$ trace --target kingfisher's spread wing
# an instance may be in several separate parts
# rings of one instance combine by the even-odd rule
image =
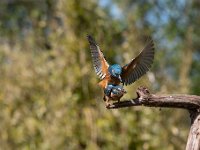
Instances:
[[[95,71],[99,77],[100,79],[104,79],[107,74],[108,76],[108,69],[109,65],[106,60],[102,52],[99,47],[95,41],[92,37],[93,36],[87,35],[87,38],[89,42],[91,51],[92,58],[93,64]]]
[[[132,60],[129,64],[125,65],[122,69],[122,74],[121,76],[123,84],[128,85],[134,82],[147,72],[150,68],[153,62],[154,56],[154,45],[153,40],[150,40],[143,50],[140,53],[136,58],[132,59]]]

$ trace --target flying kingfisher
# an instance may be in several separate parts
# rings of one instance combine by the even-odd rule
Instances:
[[[133,83],[147,72],[150,68],[153,62],[154,58],[154,44],[152,39],[150,40],[149,41],[145,47],[139,54],[136,58],[132,59],[129,63],[122,67],[118,64],[109,65],[99,47],[91,35],[87,35],[87,38],[89,42],[92,58],[94,68],[96,73],[99,77],[102,80],[99,82],[100,88],[101,86],[104,91],[104,100],[109,106],[109,101],[112,100],[116,100],[119,102],[121,98],[126,92],[123,87],[124,84],[125,85],[129,85]],[[123,85],[120,85],[121,82]]]

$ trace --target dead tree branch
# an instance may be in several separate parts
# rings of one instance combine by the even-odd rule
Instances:
[[[200,96],[192,95],[185,95],[181,94],[177,95],[159,95],[151,94],[146,88],[142,87],[141,87],[136,90],[137,96],[138,97],[134,99],[117,102],[115,102],[107,106],[108,109],[114,109],[126,107],[138,106],[157,107],[179,108],[185,109],[189,111],[190,115],[191,122],[191,126],[186,147],[186,150],[200,150]]]
[[[160,107],[177,108],[181,108],[189,110],[195,110],[200,108],[200,96],[192,95],[185,95],[181,94],[177,95],[159,95],[149,94],[151,93],[147,89],[143,87],[139,87],[136,92],[137,94],[137,98],[129,100],[126,100],[118,102],[113,103],[110,105],[106,107],[109,109],[113,109],[126,107],[137,106],[141,106],[156,107]]]

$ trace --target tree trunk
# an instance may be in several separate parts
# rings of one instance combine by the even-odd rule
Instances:
[[[200,96],[192,95],[186,95],[182,94],[176,95],[161,95],[149,94],[151,93],[147,89],[143,87],[139,87],[136,92],[138,96],[138,97],[134,99],[121,101],[119,102],[115,102],[107,106],[108,109],[114,109],[126,107],[137,106],[157,107],[161,107],[180,108],[189,110],[191,122],[191,126],[186,147],[186,150],[200,150]]]
[[[191,126],[187,142],[186,149],[187,150],[200,150],[200,115],[199,111],[200,110],[196,111],[191,110],[190,113],[191,122]]]

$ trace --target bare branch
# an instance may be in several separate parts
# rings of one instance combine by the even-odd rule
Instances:
[[[158,95],[150,94],[148,90],[149,89],[147,89],[143,87],[139,87],[136,92],[138,96],[134,99],[117,102],[111,104],[106,107],[109,109],[113,109],[126,107],[137,106],[157,107],[161,107],[176,108],[181,108],[191,110],[199,110],[200,106],[200,96],[192,95],[177,94],[175,95]]]
[[[161,95],[149,94],[151,93],[147,89],[143,87],[139,87],[136,92],[137,94],[137,98],[131,100],[127,100],[113,103],[107,106],[108,109],[114,109],[121,108],[125,107],[138,106],[157,107],[179,108],[181,108],[189,110],[191,122],[191,127],[190,132],[188,136],[187,147],[186,145],[186,150],[199,150],[200,148],[200,96],[192,95],[186,95],[182,94],[176,95]]]

